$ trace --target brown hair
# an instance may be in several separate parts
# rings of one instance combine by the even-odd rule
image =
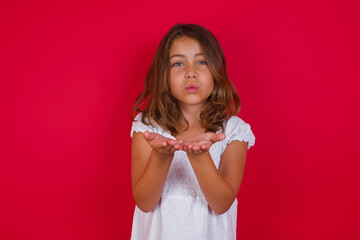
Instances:
[[[194,24],[177,24],[170,29],[160,42],[149,70],[146,76],[144,87],[142,92],[136,99],[131,115],[133,122],[135,112],[140,112],[143,114],[141,120],[144,124],[153,126],[153,120],[165,130],[169,130],[172,135],[176,135],[185,129],[179,129],[180,121],[183,120],[188,124],[182,114],[178,105],[176,98],[172,96],[169,86],[170,65],[169,60],[169,52],[173,42],[177,39],[183,37],[188,37],[198,41],[201,46],[209,68],[214,80],[214,89],[200,115],[201,125],[205,128],[207,132],[216,132],[221,129],[223,130],[223,121],[238,114],[240,109],[240,100],[235,88],[231,82],[227,74],[224,54],[219,43],[213,34],[208,30],[201,26]]]

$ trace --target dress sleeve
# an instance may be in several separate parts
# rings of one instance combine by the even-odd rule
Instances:
[[[233,141],[243,141],[248,143],[248,149],[253,146],[254,146],[255,142],[255,137],[251,129],[250,125],[246,123],[241,119],[237,117],[231,117],[228,121],[225,128],[226,140],[225,138],[226,145],[232,142]]]
[[[136,132],[142,132],[142,133],[146,131],[155,132],[152,130],[154,130],[152,126],[150,125],[145,125],[141,120],[142,115],[140,112],[135,118],[136,121],[133,122],[130,134],[131,137],[133,137],[133,133]]]

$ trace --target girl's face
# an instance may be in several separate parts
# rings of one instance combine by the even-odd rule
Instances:
[[[180,108],[183,109],[192,106],[196,106],[200,109],[204,106],[214,87],[214,81],[207,64],[207,62],[200,45],[196,40],[188,37],[182,37],[174,40],[169,52],[170,70],[170,79],[169,84],[172,95],[178,100]]]

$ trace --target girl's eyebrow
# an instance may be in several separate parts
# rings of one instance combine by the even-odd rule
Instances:
[[[179,54],[175,54],[171,56],[168,58],[170,59],[174,57],[185,57],[185,55]],[[196,55],[195,53],[195,57],[199,56],[203,56],[205,54],[201,53],[197,53]]]

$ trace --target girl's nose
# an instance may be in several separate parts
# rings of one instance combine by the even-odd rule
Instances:
[[[187,79],[193,79],[197,77],[197,74],[194,68],[188,68],[185,76]]]
[[[192,73],[188,74],[187,73],[186,78],[190,79],[195,78],[196,78],[196,75]]]

